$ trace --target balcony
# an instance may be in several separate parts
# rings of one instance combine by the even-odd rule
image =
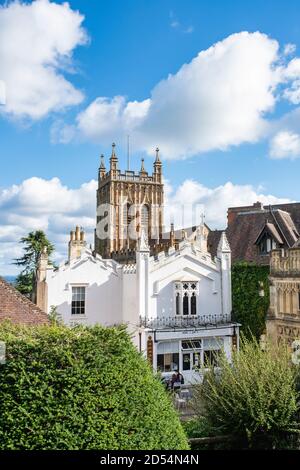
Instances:
[[[151,328],[149,329],[178,328],[187,328],[210,327],[214,327],[227,324],[231,322],[231,315],[227,314],[206,314],[202,315],[188,316],[186,317],[180,316],[152,318],[144,318],[140,317],[140,327]]]
[[[300,247],[284,250],[273,250],[271,253],[270,266],[270,270],[271,276],[280,277],[290,277],[299,276],[300,272]]]

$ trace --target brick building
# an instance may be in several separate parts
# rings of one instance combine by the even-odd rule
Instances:
[[[13,323],[31,325],[44,324],[48,324],[48,317],[43,311],[15,289],[13,286],[0,277],[0,322],[6,320],[12,321]]]
[[[261,202],[256,202],[252,206],[234,207],[228,209],[228,222],[226,233],[231,249],[233,262],[241,261],[254,262],[261,265],[270,265],[270,252],[274,249],[288,249],[297,246],[300,235],[300,203],[290,203],[264,206]],[[222,232],[218,230],[209,232],[208,241],[209,251],[214,255]]]

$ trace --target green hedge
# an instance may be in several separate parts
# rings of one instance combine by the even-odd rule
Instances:
[[[244,262],[240,262],[232,265],[232,289],[233,311],[233,319],[242,325],[241,330],[246,337],[250,338],[253,336],[258,339],[265,329],[265,321],[267,312],[269,305],[269,283],[268,279],[269,271],[269,266],[260,266]],[[263,290],[264,296],[259,295],[260,290]]]
[[[176,413],[162,385],[153,375],[149,366],[136,350],[124,328],[82,327],[69,328],[59,325],[39,327],[18,327],[3,323],[0,327],[0,341],[5,341],[7,345],[7,360],[5,365],[0,365],[0,449],[144,449],[188,449],[187,440]]]

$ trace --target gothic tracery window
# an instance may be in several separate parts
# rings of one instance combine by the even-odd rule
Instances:
[[[198,286],[198,282],[195,281],[191,282],[175,282],[175,311],[176,315],[181,315],[185,316],[192,315],[197,315],[197,308]]]

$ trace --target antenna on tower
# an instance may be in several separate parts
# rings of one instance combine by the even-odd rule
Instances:
[[[129,172],[130,169],[130,137],[131,136],[127,135],[127,168]]]

